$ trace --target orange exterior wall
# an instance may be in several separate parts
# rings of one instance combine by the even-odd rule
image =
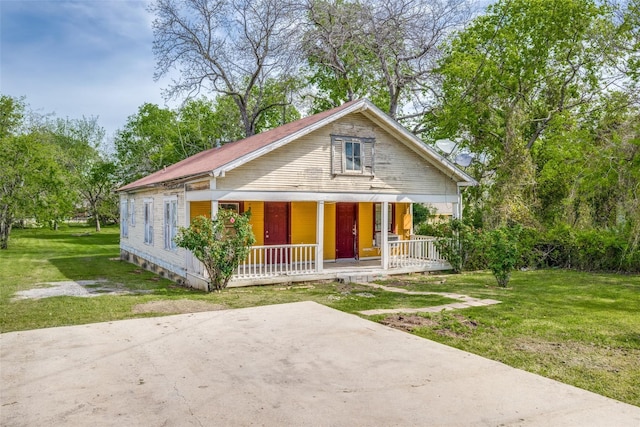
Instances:
[[[251,211],[250,223],[256,240],[254,244],[256,246],[260,246],[264,245],[264,202],[251,201],[249,202],[244,202],[244,211],[252,210]]]
[[[395,206],[396,227],[394,232],[399,235],[401,240],[406,240],[410,239],[411,225],[412,220],[410,213],[410,203],[397,203]]]
[[[291,202],[291,244],[316,244],[316,228],[317,206],[316,202]],[[373,238],[374,204],[368,202],[358,203],[358,254],[360,258],[376,257],[380,255],[380,249],[373,246]],[[335,260],[336,203],[325,203],[324,214],[324,260]],[[258,201],[244,202],[244,209],[252,212],[250,221],[256,240],[254,245],[259,246],[264,245],[264,202]],[[396,225],[393,232],[400,235],[400,238],[405,240],[410,238],[411,223],[410,204],[406,203],[396,203],[395,208]],[[200,215],[211,218],[211,201],[206,201],[190,202],[190,220]]]
[[[316,244],[316,228],[317,206],[316,202],[291,202],[291,244]]]
[[[211,201],[191,201],[190,204],[190,219],[191,221],[195,218],[199,216],[204,216],[211,219]]]

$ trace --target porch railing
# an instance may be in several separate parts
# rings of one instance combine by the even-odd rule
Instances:
[[[314,244],[296,244],[292,245],[252,246],[248,256],[237,268],[233,278],[245,279],[250,278],[261,278],[274,276],[310,274],[316,272],[317,266],[316,261],[317,257],[318,245]],[[208,273],[201,262],[189,251],[186,258],[187,271],[208,279]]]
[[[436,247],[435,243],[437,239],[435,237],[421,236],[411,236],[411,240],[401,240],[388,242],[389,256],[389,268],[393,268],[418,266],[430,263],[445,263],[447,262],[440,254]]]
[[[318,244],[293,244],[291,245],[282,245],[252,246],[249,255],[237,268],[234,278],[257,278],[274,276],[310,274],[316,272],[316,264]]]

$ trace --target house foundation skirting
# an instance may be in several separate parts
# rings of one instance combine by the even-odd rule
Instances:
[[[133,248],[125,247],[121,245],[120,252],[120,259],[132,263],[152,272],[182,285],[186,284],[186,271],[178,267],[174,266],[150,256],[147,254],[143,254],[137,251]]]

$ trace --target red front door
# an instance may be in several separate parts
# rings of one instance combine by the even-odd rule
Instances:
[[[289,203],[285,202],[265,202],[264,207],[264,245],[285,245],[290,243],[289,236]],[[273,263],[286,262],[287,254],[285,249],[267,250],[267,263]]]
[[[357,203],[336,203],[336,259],[355,258],[357,253],[357,249],[356,245],[357,239]]]

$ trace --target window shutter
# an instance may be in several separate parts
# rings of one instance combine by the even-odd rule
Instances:
[[[334,175],[343,173],[343,139],[332,136],[331,147],[331,173]]]
[[[171,236],[170,246],[172,249],[176,249],[176,244],[174,240],[177,234],[178,222],[177,201],[173,201],[172,204],[172,212],[171,231],[170,238]]]
[[[149,233],[150,233],[149,238],[149,243],[153,245],[154,229],[154,217],[153,204],[151,201],[149,204],[149,209],[150,215],[149,213],[150,218]]]
[[[374,175],[375,169],[374,171],[375,149],[374,147],[375,143],[375,139],[372,138],[362,139],[363,145],[363,156],[364,174],[369,175]]]

